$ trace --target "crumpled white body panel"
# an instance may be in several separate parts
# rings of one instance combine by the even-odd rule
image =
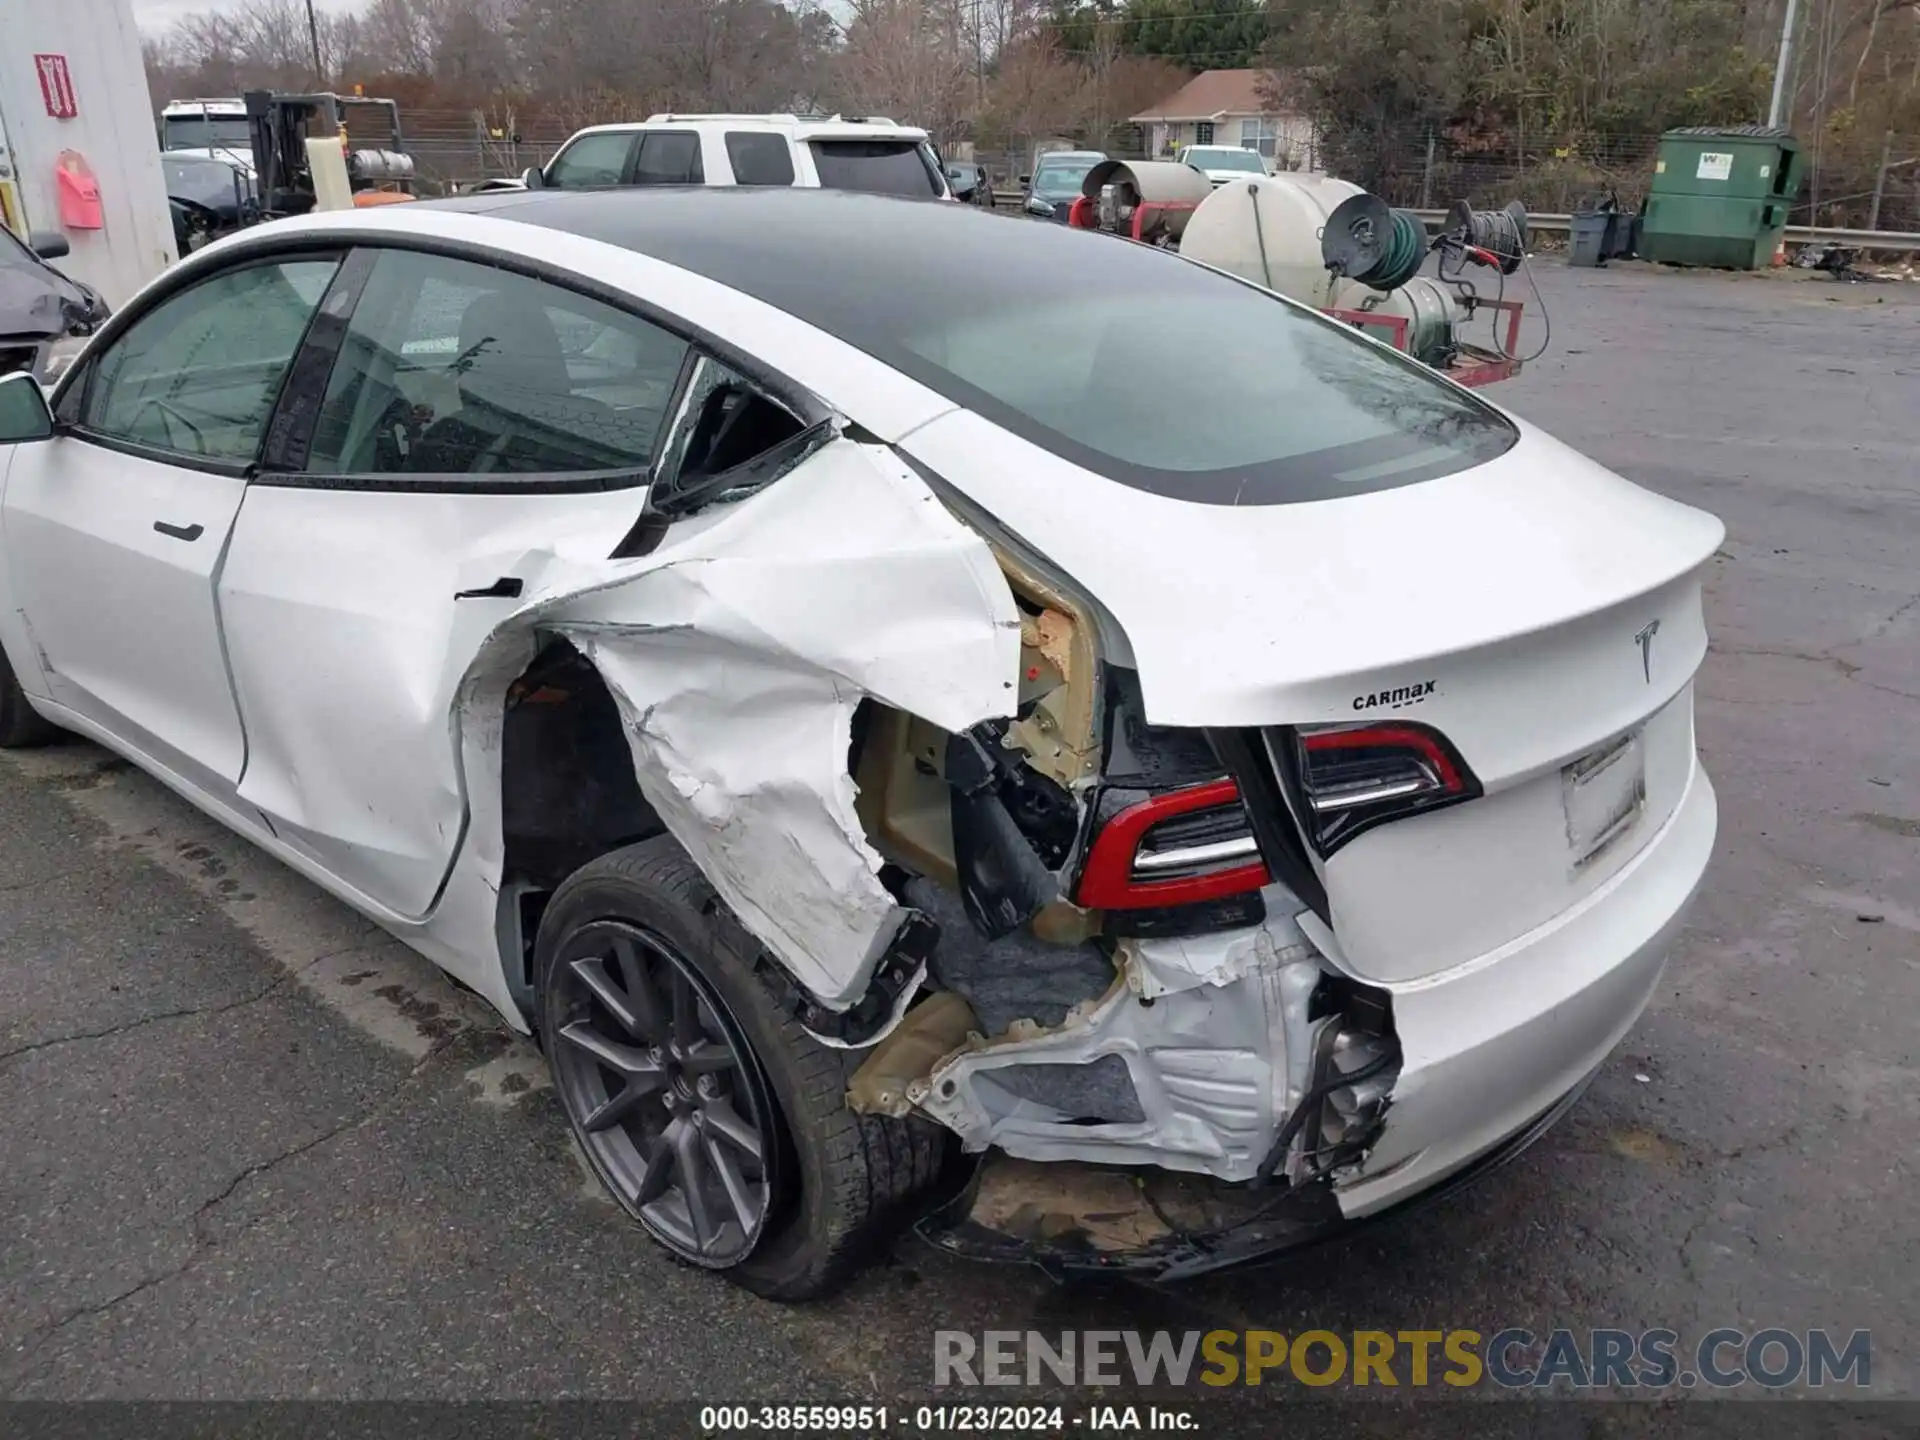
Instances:
[[[641,792],[740,919],[823,1005],[843,1007],[859,997],[902,914],[877,877],[881,862],[863,835],[848,767],[852,716],[867,696],[952,730],[1014,712],[1020,626],[1011,591],[985,543],[951,516],[914,474],[886,450],[839,438],[760,494],[672,526],[658,549],[643,558],[555,568],[536,595],[493,633],[463,685],[462,715],[497,708],[498,690],[524,661],[534,629],[568,637],[597,667],[624,714]]]
[[[1318,953],[1293,915],[1301,908],[1297,899],[1282,886],[1271,886],[1265,893],[1268,919],[1260,925],[1203,935],[1134,940],[1125,949],[1129,962],[1124,969],[1129,987],[1147,1001],[1204,985],[1227,986],[1257,971],[1276,969],[1303,959],[1314,959]]]
[[[916,1099],[920,1108],[957,1133],[968,1153],[996,1147],[1019,1159],[1156,1166],[1239,1182],[1253,1178],[1280,1123],[1302,1098],[1309,1082],[1311,1036],[1307,1002],[1322,975],[1318,956],[1291,919],[1276,911],[1263,924],[1214,937],[1131,941],[1122,951],[1123,980],[1098,999],[1081,1004],[1054,1029],[1020,1026],[986,1044],[964,1047],[938,1062]],[[1086,1066],[1111,1055],[1124,1062],[1141,1119],[1091,1125],[1011,1092],[994,1082],[1023,1066]]]

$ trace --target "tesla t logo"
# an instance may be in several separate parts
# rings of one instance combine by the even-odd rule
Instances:
[[[1651,649],[1653,641],[1660,628],[1660,621],[1656,618],[1635,634],[1634,639],[1639,648],[1643,664],[1643,676],[1646,682],[1650,684],[1651,676]]]

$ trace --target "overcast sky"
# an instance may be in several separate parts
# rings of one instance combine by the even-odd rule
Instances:
[[[163,31],[174,21],[187,14],[202,11],[236,10],[244,0],[131,0],[135,20],[141,29],[150,32]],[[359,8],[358,0],[315,0],[315,10],[325,12],[341,12]]]

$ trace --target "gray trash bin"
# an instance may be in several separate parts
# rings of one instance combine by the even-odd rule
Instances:
[[[1587,267],[1604,266],[1613,251],[1618,215],[1613,211],[1584,210],[1575,212],[1570,217],[1569,265]]]
[[[1608,248],[1608,259],[1630,259],[1636,257],[1639,226],[1639,213],[1632,211],[1622,211],[1617,214],[1613,233]]]

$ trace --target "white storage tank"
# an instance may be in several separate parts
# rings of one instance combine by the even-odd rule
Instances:
[[[1179,241],[1181,257],[1208,264],[1314,308],[1367,312],[1407,322],[1405,349],[1426,362],[1442,363],[1465,316],[1460,303],[1447,286],[1430,277],[1416,276],[1389,293],[1329,273],[1320,243],[1329,217],[1342,202],[1364,191],[1350,182],[1322,177],[1281,175],[1233,182],[1218,188],[1194,210]],[[1386,329],[1373,329],[1374,338],[1387,339]]]
[[[1193,212],[1180,239],[1181,254],[1263,286],[1302,303],[1322,307],[1331,303],[1328,272],[1321,253],[1321,235],[1328,217],[1341,202],[1363,191],[1351,182],[1321,177],[1307,178],[1289,174],[1236,180],[1217,188]]]

